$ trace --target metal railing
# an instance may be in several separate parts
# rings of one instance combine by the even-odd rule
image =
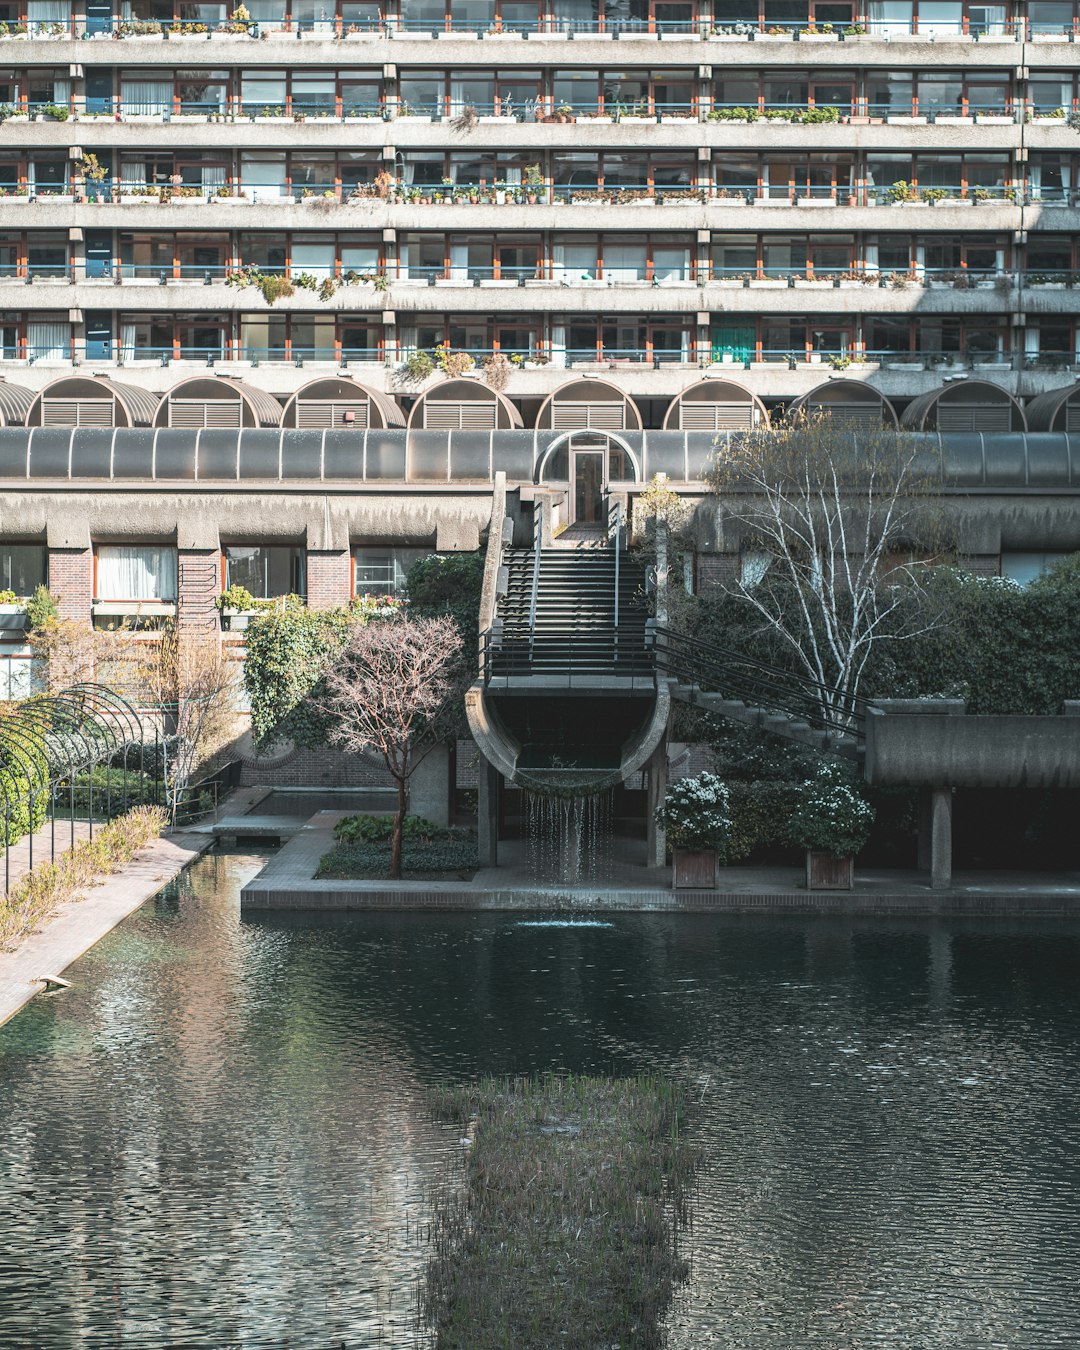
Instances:
[[[545,689],[561,683],[568,687],[578,684],[591,685],[599,678],[613,675],[642,681],[653,687],[656,681],[653,653],[647,646],[628,643],[623,633],[621,642],[618,630],[612,629],[602,634],[545,636],[519,638],[495,637],[490,630],[481,635],[482,663],[485,684],[490,685],[493,680],[543,677]]]
[[[864,700],[807,677],[747,656],[737,651],[682,634],[665,627],[657,627],[652,631],[657,669],[705,692],[714,692],[764,710],[806,721],[809,725],[862,739],[864,735],[866,708]]]

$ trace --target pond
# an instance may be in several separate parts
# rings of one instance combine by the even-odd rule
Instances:
[[[163,1347],[323,1350],[413,1346],[413,1312],[430,1191],[461,1148],[455,1133],[433,1126],[424,1106],[429,1084],[488,1072],[660,1070],[690,1083],[704,1156],[691,1239],[692,1278],[670,1315],[670,1344],[680,1349],[773,1350],[786,1345],[841,1350],[1045,1349],[1080,1344],[1080,1147],[1076,1126],[1080,1104],[1079,928],[1052,921],[921,921],[655,914],[599,916],[424,913],[239,920],[238,890],[261,860],[241,853],[206,856],[75,965],[70,992],[38,999],[0,1031],[0,1345],[48,1350]]]

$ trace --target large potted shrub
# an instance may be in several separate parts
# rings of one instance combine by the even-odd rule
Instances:
[[[658,826],[665,831],[673,859],[673,888],[678,889],[716,889],[718,862],[725,860],[731,833],[731,821],[727,787],[720,778],[706,772],[695,778],[682,779],[670,786],[655,816]]]
[[[816,777],[806,782],[800,789],[796,806],[789,823],[789,831],[793,842],[806,850],[806,880],[808,890],[851,890],[853,885],[854,857],[865,844],[874,820],[874,811],[855,785],[847,780],[832,766],[824,766]]]

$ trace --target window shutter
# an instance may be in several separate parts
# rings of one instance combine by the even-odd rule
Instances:
[[[937,411],[938,430],[942,432],[988,432],[1009,431],[1011,426],[1011,406],[1006,403],[996,404],[939,404]]]
[[[625,404],[621,401],[585,402],[557,401],[552,404],[553,429],[559,431],[592,429],[613,431],[625,429]]]
[[[753,405],[749,403],[689,403],[685,402],[680,405],[680,429],[691,431],[710,431],[736,429],[750,427],[753,423]]]
[[[449,429],[488,430],[496,428],[497,403],[492,399],[474,402],[426,401],[424,407],[424,426],[429,429]]]
[[[880,425],[882,420],[882,405],[878,403],[852,404],[820,403],[811,405],[811,411],[815,416],[830,415],[835,425],[864,427]]]

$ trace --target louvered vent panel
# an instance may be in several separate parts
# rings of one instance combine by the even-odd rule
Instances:
[[[297,402],[297,424],[299,428],[345,428],[366,429],[369,425],[369,404],[367,400],[357,401],[335,401],[307,400]],[[352,420],[346,420],[346,413],[353,413]]]
[[[593,403],[583,402],[556,402],[552,405],[553,429],[562,431],[587,429],[608,430],[625,430],[625,403],[609,401]]]
[[[425,404],[425,427],[431,429],[459,429],[482,430],[492,429],[496,426],[497,406],[493,400],[482,402],[435,402],[428,400]]]
[[[878,426],[882,420],[882,407],[879,403],[852,404],[818,403],[810,406],[814,416],[824,414],[831,416],[834,423],[846,426]]]
[[[978,405],[962,404],[939,404],[937,412],[938,430],[944,432],[984,432],[1009,431],[1011,427],[1011,407],[1007,404]]]
[[[1066,405],[1065,416],[1065,431],[1071,433],[1080,432],[1080,404],[1074,404],[1070,403]]]
[[[691,431],[707,431],[737,429],[752,426],[752,405],[748,403],[682,403],[680,407],[680,429]]]
[[[178,428],[238,428],[242,425],[241,406],[239,400],[174,400],[170,402],[169,415],[170,426]]]
[[[83,426],[108,428],[113,426],[113,401],[109,399],[94,400],[49,398],[42,400],[42,427],[78,427]]]

